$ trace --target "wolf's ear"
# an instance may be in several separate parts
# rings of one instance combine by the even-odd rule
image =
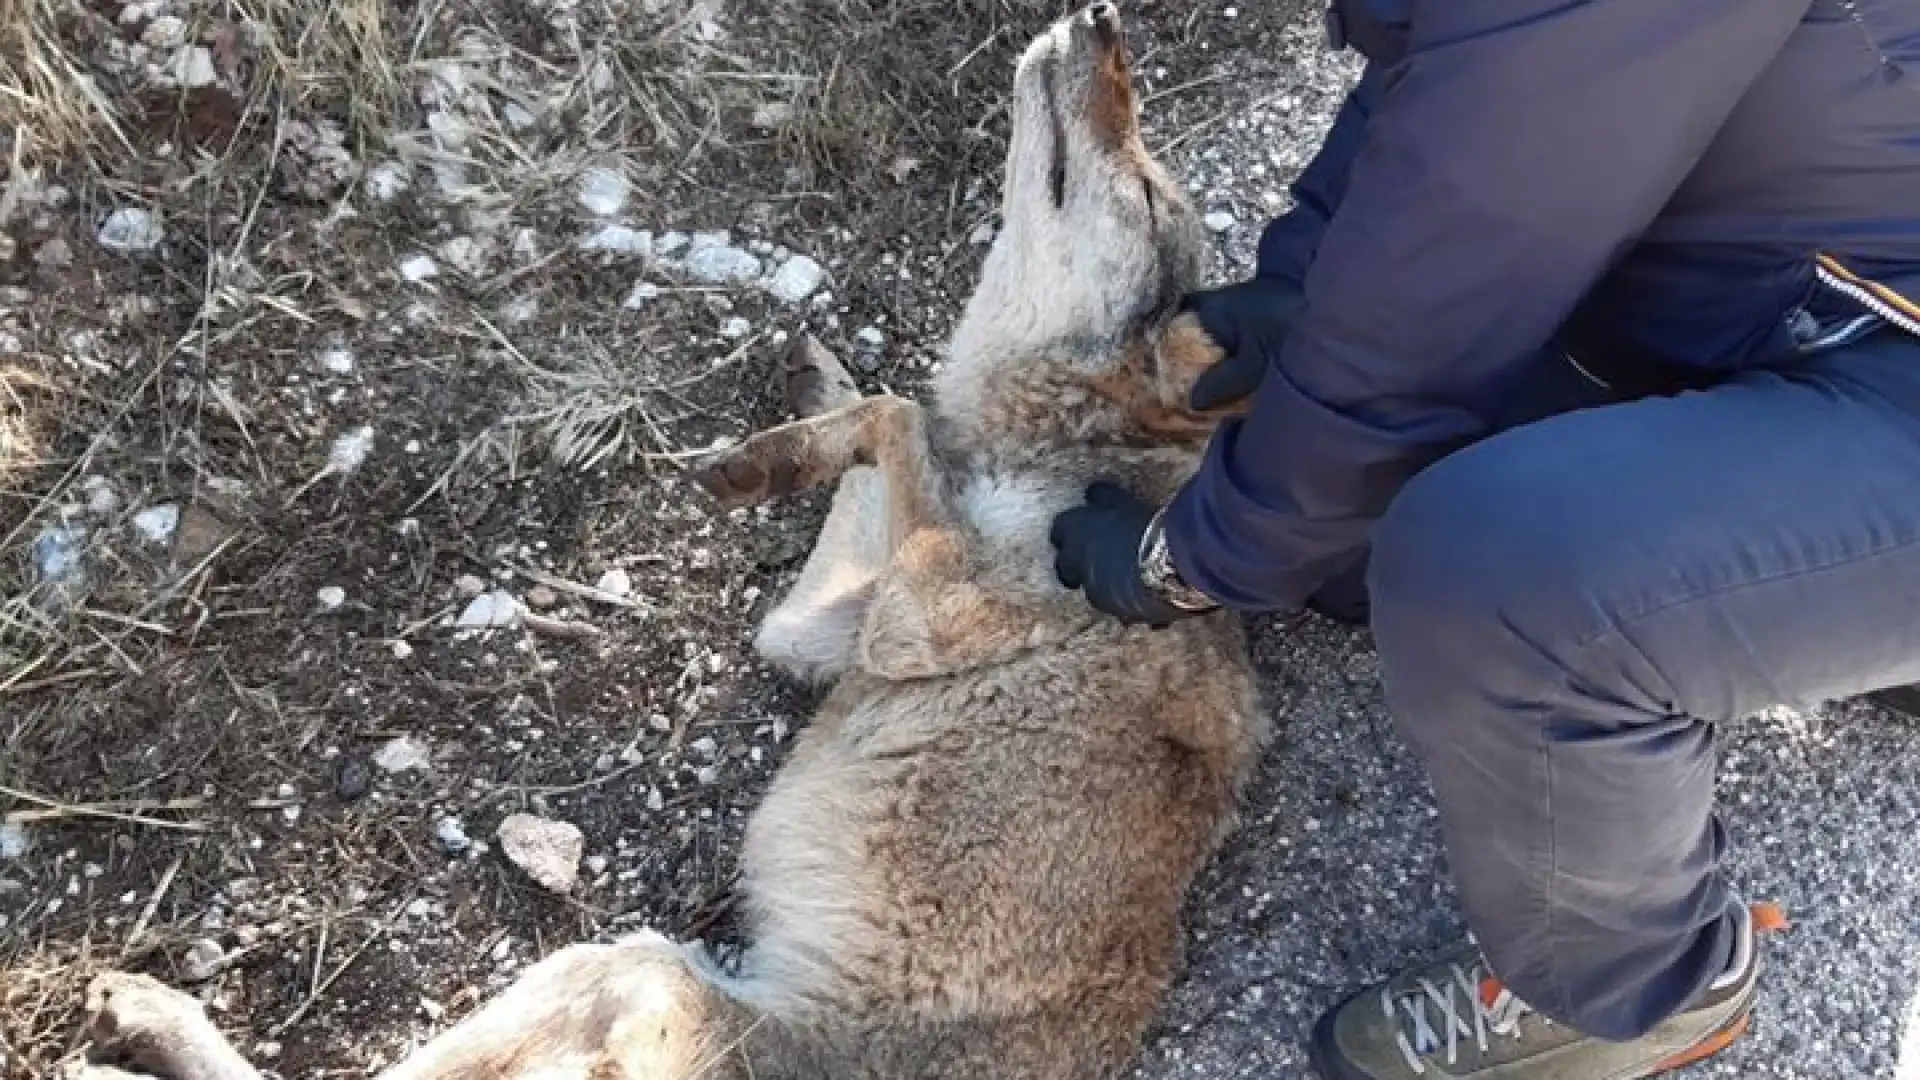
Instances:
[[[1152,336],[1149,344],[1154,361],[1156,392],[1162,404],[1171,408],[1190,411],[1190,395],[1195,382],[1204,373],[1227,358],[1226,352],[1204,328],[1195,313],[1183,311],[1161,326]],[[1221,404],[1201,415],[1226,416],[1244,412],[1248,403],[1244,397]]]

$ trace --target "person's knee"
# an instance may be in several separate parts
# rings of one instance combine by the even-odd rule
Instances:
[[[1372,628],[1389,682],[1428,700],[1462,692],[1523,696],[1546,689],[1532,686],[1572,659],[1605,626],[1607,579],[1618,574],[1597,552],[1592,533],[1606,513],[1572,476],[1540,470],[1524,440],[1494,440],[1434,463],[1406,485],[1373,530],[1368,577]]]

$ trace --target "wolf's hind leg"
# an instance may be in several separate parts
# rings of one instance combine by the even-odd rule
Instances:
[[[215,1027],[197,1000],[148,976],[115,972],[100,975],[91,982],[86,994],[87,1028],[94,1045],[144,1073],[170,1080],[260,1080],[260,1075]],[[96,1070],[95,1077],[112,1074]]]

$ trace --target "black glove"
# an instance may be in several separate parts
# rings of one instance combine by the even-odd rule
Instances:
[[[1114,483],[1098,482],[1087,488],[1084,505],[1060,513],[1051,525],[1050,540],[1056,550],[1055,571],[1062,584],[1069,589],[1083,589],[1091,606],[1128,624],[1145,623],[1161,629],[1178,619],[1206,613],[1206,609],[1189,609],[1174,605],[1150,588],[1143,579],[1140,556],[1142,538],[1156,514],[1155,508]]]
[[[1297,284],[1285,278],[1257,277],[1228,286],[1192,293],[1182,298],[1181,310],[1193,312],[1203,328],[1225,352],[1227,357],[1197,378],[1190,392],[1190,406],[1196,411],[1206,411],[1251,395],[1258,387],[1271,361],[1276,358],[1305,301]]]

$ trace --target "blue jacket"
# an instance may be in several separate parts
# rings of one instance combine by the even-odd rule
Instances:
[[[1370,527],[1408,477],[1438,457],[1486,434],[1519,379],[1544,351],[1571,342],[1667,363],[1730,370],[1782,360],[1807,347],[1808,310],[1842,320],[1869,313],[1920,329],[1920,0],[1335,0],[1328,26],[1369,61],[1319,153],[1293,186],[1296,205],[1262,234],[1257,273],[1297,283],[1306,304],[1244,417],[1225,424],[1212,441],[1202,470],[1167,509],[1168,547],[1183,578],[1243,611],[1294,608],[1361,557]]]

